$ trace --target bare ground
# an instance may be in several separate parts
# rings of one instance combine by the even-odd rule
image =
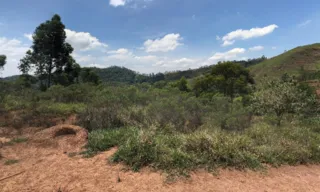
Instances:
[[[152,191],[201,192],[229,191],[235,192],[239,191],[258,192],[284,191],[289,192],[293,191],[297,192],[316,191],[320,191],[320,166],[316,165],[291,167],[285,166],[278,168],[272,168],[268,169],[267,173],[248,171],[221,170],[218,177],[204,171],[199,171],[191,174],[191,178],[187,179],[181,179],[176,182],[170,184],[166,182],[166,178],[163,174],[146,169],[136,173],[129,171],[125,171],[123,165],[111,165],[107,160],[116,150],[116,148],[98,155],[92,158],[85,159],[80,156],[76,156],[72,157],[68,154],[81,151],[82,142],[69,142],[77,138],[73,135],[61,136],[50,139],[46,142],[40,142],[36,139],[32,138],[32,134],[30,130],[25,133],[31,138],[28,142],[0,148],[0,152],[3,157],[0,161],[0,192],[6,192],[21,191],[44,192],[71,191],[114,192],[124,191],[125,192],[143,191],[154,192]],[[20,161],[12,165],[4,165],[5,161],[9,159],[15,159]],[[8,178],[7,177],[18,173],[18,175]]]

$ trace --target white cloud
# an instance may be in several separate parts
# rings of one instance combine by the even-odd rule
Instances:
[[[132,9],[146,9],[148,7],[147,4],[152,2],[154,0],[109,0],[110,7],[111,6],[116,7],[125,6]]]
[[[225,47],[230,45],[234,44],[235,41],[230,41],[226,40],[226,42],[225,40],[221,46]]]
[[[104,48],[108,47],[108,45],[99,41],[99,39],[91,35],[90,33],[86,32],[79,32],[73,31],[69,29],[65,29],[66,34],[67,38],[66,41],[71,44],[76,51],[86,51],[91,50],[97,48]],[[32,41],[32,34],[30,33],[25,33],[24,36],[25,37],[29,40]]]
[[[274,46],[273,45],[272,49],[275,50],[278,48]]]
[[[97,48],[104,48],[108,47],[108,45],[99,41],[99,39],[98,39],[87,32],[79,32],[73,31],[69,29],[65,29],[67,37],[66,41],[72,45],[75,49],[76,51],[80,50],[81,51],[86,51],[91,50]]]
[[[110,0],[109,4],[112,6],[116,7],[120,6],[124,6],[126,4],[126,0]]]
[[[222,44],[225,46],[233,44],[235,40],[241,39],[242,40],[258,37],[261,37],[271,33],[277,28],[278,28],[278,26],[274,24],[261,28],[253,28],[249,30],[247,30],[239,29],[231,32],[225,35],[222,39],[224,43]]]
[[[157,62],[153,64],[153,66],[158,67],[162,67],[168,69],[173,69],[171,68],[178,69],[186,69],[192,67],[194,67],[198,65],[197,60],[188,58],[173,59],[163,58],[157,61]]]
[[[201,62],[202,61],[191,58],[174,58],[162,57],[149,54],[145,55],[137,55],[133,53],[130,50],[123,48],[107,52],[108,55],[93,55],[87,55],[83,52],[73,54],[74,57],[81,66],[91,66],[103,68],[115,65],[118,66],[123,66],[128,68],[142,73],[161,72],[177,70],[184,70],[190,68],[195,68],[200,66]]]
[[[303,22],[299,24],[298,23],[298,27],[303,27],[311,23],[313,21],[311,20],[307,20]]]
[[[29,40],[32,41],[33,40],[31,32],[30,34],[25,33],[24,36],[25,37]]]
[[[243,48],[235,48],[226,52],[218,52],[216,53],[205,62],[205,64],[215,64],[220,61],[224,61],[233,60],[239,59],[238,56],[246,52],[247,51]]]
[[[106,53],[113,54],[125,54],[129,53],[129,50],[124,48],[119,48],[121,49],[109,51]]]
[[[220,36],[216,35],[216,40],[219,40],[217,41],[221,40]]]
[[[262,46],[255,46],[248,49],[251,51],[260,51],[264,49],[264,47]]]
[[[94,63],[87,65],[90,67],[101,68],[105,68],[106,66],[99,64]]]
[[[7,63],[4,67],[4,71],[2,71],[2,76],[9,76],[19,74],[19,71],[17,67],[20,59],[24,56],[29,47],[25,45],[20,41],[16,39],[8,39],[4,37],[0,37],[0,54],[3,54],[7,56]]]
[[[166,52],[175,50],[179,45],[181,45],[183,44],[179,42],[183,39],[180,36],[180,34],[176,34],[172,33],[173,34],[168,34],[162,38],[160,39],[150,40],[150,39],[144,42],[144,48],[146,51],[147,52]]]

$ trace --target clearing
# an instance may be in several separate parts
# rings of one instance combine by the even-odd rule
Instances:
[[[191,178],[182,178],[175,182],[168,182],[165,175],[148,169],[144,169],[139,172],[128,171],[124,165],[118,164],[110,164],[107,160],[117,149],[115,148],[91,158],[86,159],[76,153],[81,151],[86,139],[86,132],[75,126],[67,125],[60,125],[52,128],[43,130],[39,128],[25,128],[19,131],[15,131],[11,128],[0,128],[0,142],[7,143],[0,146],[0,153],[3,157],[0,160],[0,191],[4,192],[21,191],[19,192],[32,191],[55,191],[92,191],[96,192],[103,191],[113,192],[124,191],[146,191],[150,192],[155,191],[213,191],[250,191],[254,192],[261,191],[265,192],[270,191],[299,191],[303,192],[310,191],[320,191],[320,166],[316,165],[291,167],[289,166],[283,166],[279,168],[269,168],[266,173],[261,172],[228,170],[221,170],[217,176],[200,170],[191,174]],[[64,127],[70,127],[76,130],[75,132],[68,130],[61,131]],[[21,138],[14,140],[18,142],[8,144],[8,141],[13,138]],[[9,159],[16,162],[9,165],[4,165]],[[40,136],[46,139],[39,139]]]

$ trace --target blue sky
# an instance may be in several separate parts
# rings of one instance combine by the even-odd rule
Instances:
[[[50,18],[53,14],[58,13],[66,26],[67,40],[75,49],[73,55],[81,66],[89,66],[106,67],[114,65],[123,66],[143,73],[160,72],[193,68],[216,63],[223,60],[245,59],[263,56],[272,57],[297,46],[319,42],[320,20],[320,2],[316,0],[299,1],[295,0],[241,0],[227,0],[221,1],[213,0],[101,0],[85,1],[81,0],[12,0],[2,2],[0,8],[0,54],[7,54],[8,62],[1,76],[8,76],[20,73],[17,68],[19,61],[31,44],[30,35],[39,24]]]

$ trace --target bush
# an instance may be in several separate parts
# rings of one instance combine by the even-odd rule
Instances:
[[[155,162],[157,158],[159,151],[158,149],[157,151],[157,146],[152,137],[154,136],[150,135],[147,134],[150,134],[145,132],[141,131],[137,132],[129,137],[127,141],[122,145],[119,148],[119,149],[114,155],[112,159],[115,162],[123,162],[132,167],[132,169],[136,171],[140,169],[141,167],[149,165]]]
[[[186,153],[195,153],[198,158],[197,163],[198,165],[213,168],[221,166],[225,167],[229,166],[243,169],[247,167],[252,168],[257,168],[262,167],[260,163],[257,156],[253,152],[253,142],[250,138],[243,135],[234,134],[218,131],[213,133],[207,132],[200,132],[194,135],[190,135],[187,139],[185,143]]]
[[[203,111],[199,102],[194,99],[190,98],[179,97],[177,98],[163,99],[156,101],[152,103],[146,108],[146,112],[148,125],[154,125],[158,126],[163,129],[169,128],[173,131],[177,131],[185,133],[195,131],[198,127],[202,125],[202,117]]]
[[[93,97],[96,90],[95,86],[90,86],[90,84],[74,84],[67,87],[66,87],[59,85],[55,85],[50,87],[42,96],[45,99],[50,99],[54,101],[54,102],[71,103],[82,102],[86,102],[90,101],[92,97]]]
[[[92,107],[88,107],[84,112],[79,115],[79,124],[84,127],[90,131],[92,130],[103,129],[107,129],[112,128],[119,127],[123,126],[123,122],[120,118],[119,112],[120,108],[119,108],[115,105],[110,105],[112,106],[98,108]]]
[[[109,149],[112,147],[118,146],[122,144],[132,135],[136,134],[139,130],[135,128],[120,128],[116,129],[113,129],[95,130],[90,133],[89,132],[87,148],[91,151],[97,152],[100,151],[104,151]]]

